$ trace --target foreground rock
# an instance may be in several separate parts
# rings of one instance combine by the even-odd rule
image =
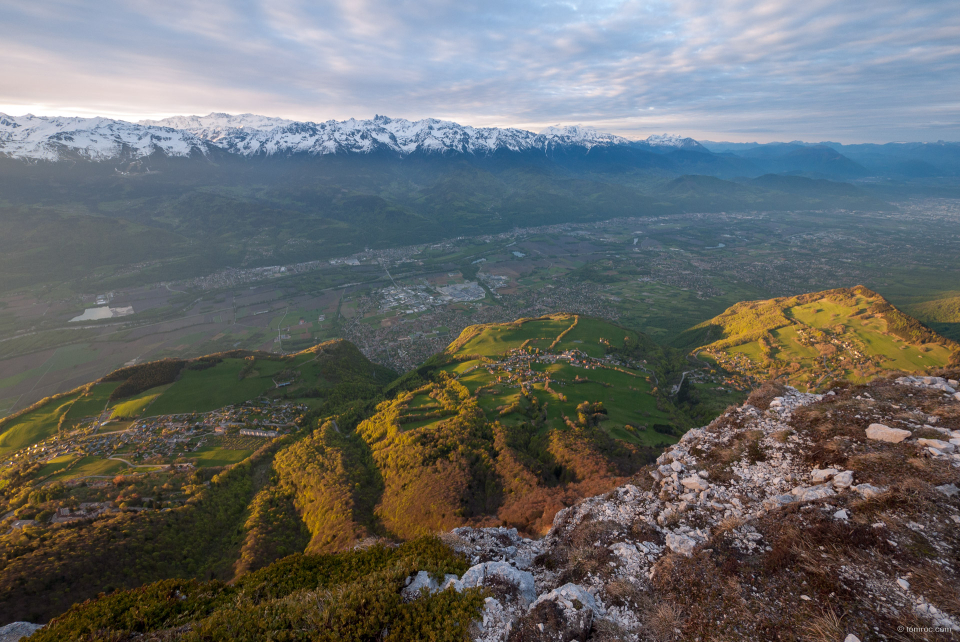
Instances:
[[[43,626],[26,622],[14,622],[0,627],[0,642],[15,642],[28,637],[32,634]]]
[[[783,389],[772,401],[729,411],[704,428],[692,430],[633,481],[604,496],[591,498],[558,513],[549,534],[539,541],[522,538],[513,529],[457,529],[445,539],[472,560],[476,566],[447,587],[487,586],[492,592],[473,638],[486,641],[556,640],[769,639],[901,639],[896,626],[939,627],[949,635],[960,634],[960,536],[960,457],[950,439],[960,439],[960,406],[945,389],[946,378],[908,379],[838,390],[823,396]]]

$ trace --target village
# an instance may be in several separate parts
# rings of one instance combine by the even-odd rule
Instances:
[[[512,349],[505,354],[503,360],[487,362],[465,370],[461,376],[465,375],[479,368],[486,369],[490,375],[496,377],[496,382],[515,385],[530,390],[535,383],[566,385],[565,381],[552,379],[548,372],[534,368],[537,364],[548,365],[560,363],[588,370],[603,368],[616,370],[635,376],[643,376],[624,368],[633,370],[642,369],[641,365],[626,362],[618,359],[612,355],[606,355],[602,358],[594,358],[577,349],[572,349],[557,353],[550,353],[534,348],[521,347]]]
[[[53,436],[37,444],[14,453],[5,464],[46,464],[72,456],[77,458],[100,457],[121,461],[132,467],[194,466],[190,455],[208,446],[228,447],[228,438],[271,439],[295,430],[307,409],[304,404],[280,403],[267,399],[259,399],[205,413],[175,414],[142,418],[129,423],[110,419],[110,408],[97,417],[82,424],[72,432]]]

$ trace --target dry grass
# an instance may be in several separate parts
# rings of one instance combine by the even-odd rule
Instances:
[[[908,580],[911,586],[911,590],[917,594],[922,595],[939,609],[955,617],[960,616],[960,591],[958,585],[957,578],[953,577],[940,567],[931,563],[927,563],[920,566],[913,566]]]
[[[684,619],[682,609],[671,602],[664,601],[657,603],[649,608],[646,613],[645,622],[646,627],[650,634],[652,640],[659,642],[672,642],[680,639],[681,632]]]
[[[765,410],[769,409],[770,403],[775,397],[783,396],[786,392],[786,387],[781,383],[774,381],[767,381],[758,388],[753,391],[747,399],[746,404],[752,405],[761,410]]]
[[[605,591],[610,603],[619,606],[630,608],[636,608],[643,600],[643,596],[641,592],[632,582],[621,579],[616,579],[605,585]]]
[[[846,633],[844,627],[843,619],[844,615],[830,608],[824,610],[818,615],[812,615],[810,616],[804,629],[803,639],[812,642],[838,642],[844,639]]]

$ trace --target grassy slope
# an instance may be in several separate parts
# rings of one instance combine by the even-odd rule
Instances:
[[[757,378],[763,378],[764,374],[778,376],[795,384],[814,386],[834,378],[869,379],[885,370],[921,371],[948,364],[960,350],[956,342],[939,335],[890,305],[882,296],[861,286],[790,297],[738,303],[716,317],[690,329],[677,340],[678,344],[692,351],[703,351],[724,357],[741,357],[740,361],[727,361],[726,365]]]

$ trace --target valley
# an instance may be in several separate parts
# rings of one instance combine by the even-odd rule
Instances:
[[[335,260],[279,266],[272,270],[219,272],[210,277],[100,290],[84,295],[39,288],[0,296],[0,415],[18,411],[41,398],[76,388],[126,363],[164,358],[188,358],[234,349],[292,352],[338,337],[349,339],[374,361],[397,371],[407,371],[441,350],[468,325],[503,322],[560,311],[604,318],[643,332],[661,343],[675,343],[684,331],[719,314],[738,302],[863,284],[952,340],[960,338],[950,305],[960,273],[953,258],[960,250],[960,225],[953,202],[927,200],[901,204],[899,214],[790,212],[690,214],[525,228],[505,233],[356,253]],[[110,307],[133,307],[132,316],[71,324],[69,320],[110,292]],[[445,300],[440,288],[476,282],[485,297],[470,301]],[[430,296],[418,307],[402,298],[421,290]]]

